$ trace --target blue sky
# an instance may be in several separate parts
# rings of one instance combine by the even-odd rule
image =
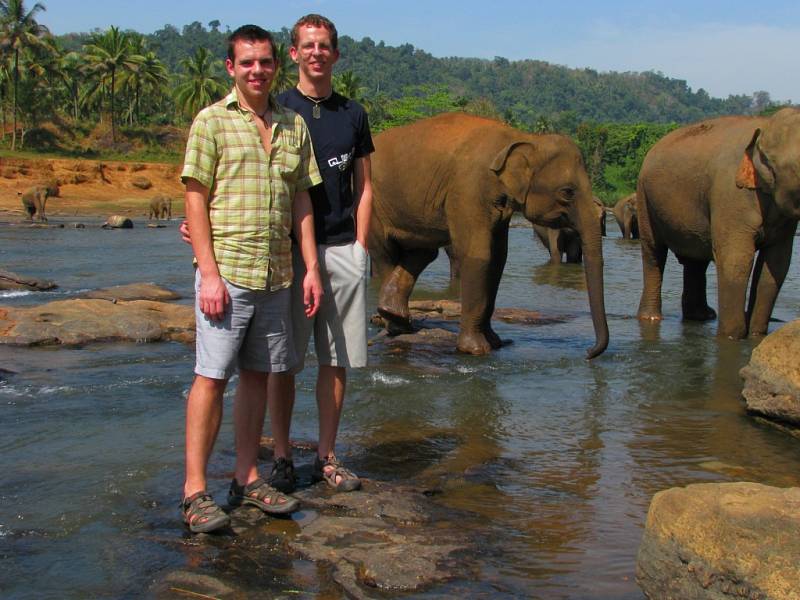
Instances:
[[[436,56],[505,57],[512,60],[532,58],[572,67],[587,67],[602,71],[658,71],[670,77],[686,80],[694,91],[701,88],[718,97],[766,89],[774,100],[791,100],[800,104],[800,1],[774,0],[764,3],[729,0],[655,2],[648,0],[573,1],[563,2],[460,0],[296,0],[276,2],[271,0],[40,0],[47,9],[38,19],[57,34],[118,26],[149,34],[169,23],[179,28],[195,20],[205,24],[214,19],[231,28],[253,22],[273,30],[291,26],[300,15],[316,11],[334,20],[340,33],[361,40],[364,36],[393,45],[409,43]]]

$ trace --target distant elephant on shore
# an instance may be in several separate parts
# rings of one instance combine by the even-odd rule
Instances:
[[[163,219],[172,219],[172,199],[166,196],[158,195],[151,199],[149,206],[149,221],[155,217],[156,220]]]
[[[620,199],[613,208],[613,213],[622,234],[622,239],[639,239],[639,225],[636,204],[636,192]]]
[[[645,158],[638,181],[637,198],[644,280],[638,315],[643,320],[661,320],[661,290],[667,251],[671,250],[684,267],[682,309],[685,320],[709,320],[716,316],[706,299],[706,272],[709,262],[715,260],[718,277],[719,320],[718,335],[733,338],[764,335],[779,291],[789,269],[794,236],[800,212],[800,109],[785,108],[769,117],[734,116],[709,120],[673,131],[656,143]],[[747,287],[752,272],[752,281],[748,297]]]
[[[47,186],[33,186],[22,192],[18,192],[22,202],[25,211],[28,215],[28,219],[32,222],[34,215],[37,215],[37,219],[42,222],[47,222],[45,210],[47,200],[50,194]]]
[[[419,274],[436,258],[439,248],[448,246],[460,266],[462,312],[457,347],[462,352],[480,355],[502,346],[503,342],[491,326],[497,293],[507,257],[509,222],[517,209],[530,221],[543,225],[575,227],[581,235],[589,301],[595,333],[595,345],[587,352],[589,359],[603,353],[609,342],[603,295],[602,247],[599,220],[595,217],[590,184],[579,149],[568,137],[557,135],[535,135],[522,132],[497,121],[460,113],[441,115],[384,131],[374,139],[376,149],[372,164],[374,199],[369,238],[370,253],[381,283],[377,308],[390,330],[398,332],[411,330],[408,301]]]
[[[556,228],[533,224],[533,229],[535,236],[549,252],[551,264],[559,264],[563,262],[576,264],[582,262],[581,238],[577,230],[572,227],[564,227]],[[604,205],[597,197],[593,197],[596,216],[600,224],[601,236],[606,236],[606,211]]]

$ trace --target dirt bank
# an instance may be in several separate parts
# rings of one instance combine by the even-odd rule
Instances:
[[[48,199],[46,210],[48,217],[67,216],[107,216],[111,214],[121,214],[133,216],[147,216],[150,199],[158,193],[173,198],[173,216],[183,215],[183,187],[179,181],[180,165],[172,164],[64,159],[0,158],[0,212],[6,219],[23,218],[22,204],[17,192],[22,192],[30,186],[57,181],[61,190],[58,197]]]

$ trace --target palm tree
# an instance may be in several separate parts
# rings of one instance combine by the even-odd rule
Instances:
[[[363,91],[360,78],[351,71],[347,70],[340,73],[334,76],[333,88],[339,93],[344,96],[357,101],[360,101],[361,92]]]
[[[93,35],[88,43],[84,47],[90,67],[99,77],[100,81],[108,86],[110,96],[111,112],[112,140],[116,142],[116,122],[115,115],[116,109],[115,102],[117,87],[117,75],[126,71],[134,71],[139,67],[136,57],[132,54],[128,34],[122,32],[116,27],[112,26],[105,33]]]
[[[297,69],[290,57],[287,44],[275,42],[275,59],[277,63],[277,70],[274,77],[272,89],[277,93],[281,92],[294,87],[297,85],[298,77]]]
[[[130,62],[135,64],[135,68],[126,70],[122,78],[122,85],[131,94],[128,112],[131,125],[134,117],[140,122],[141,102],[142,94],[151,93],[156,94],[162,90],[168,80],[166,69],[155,53],[149,50],[145,37],[137,33],[130,33],[129,38],[130,50],[131,54],[129,58]]]
[[[39,45],[44,37],[49,35],[49,30],[44,26],[39,24],[35,18],[36,14],[47,9],[40,3],[35,3],[31,9],[27,10],[24,4],[24,0],[0,0],[0,49],[4,53],[13,53],[13,114],[12,151],[16,146],[17,120],[17,89],[19,81],[19,60],[21,52]]]
[[[177,86],[174,96],[179,109],[191,119],[199,110],[220,98],[227,92],[228,87],[217,79],[214,74],[215,66],[220,62],[213,59],[206,48],[200,47],[191,58],[181,60],[179,65],[184,71],[181,83]]]

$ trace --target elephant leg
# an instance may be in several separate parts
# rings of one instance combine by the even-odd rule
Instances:
[[[438,255],[438,249],[402,249],[399,262],[384,280],[381,287],[377,309],[379,314],[387,321],[387,330],[392,334],[408,332],[412,331],[408,302],[414,286],[420,274]]]
[[[500,225],[491,232],[492,240],[474,238],[470,241],[466,256],[462,262],[462,310],[457,349],[462,352],[477,355],[484,355],[497,348],[501,347],[504,343],[491,327],[491,318],[494,312],[497,293],[507,257],[508,233],[508,222]]]
[[[649,217],[646,207],[646,201],[642,200],[640,213],[641,248],[643,271],[643,288],[637,315],[640,320],[662,320],[662,310],[661,291],[663,279],[663,275],[668,249],[664,243],[657,240],[649,221]],[[638,197],[643,198],[644,194],[640,192]]]
[[[778,295],[789,269],[791,259],[794,236],[797,225],[796,221],[790,226],[790,230],[784,233],[778,241],[760,250],[754,268],[746,318],[750,337],[764,336],[767,332],[769,321]]]
[[[718,317],[719,323],[717,336],[735,339],[741,339],[747,336],[747,325],[745,311],[745,300],[748,282],[752,270],[755,253],[755,248],[752,238],[742,239],[742,236],[731,236],[719,247],[715,247],[714,252],[718,275],[718,300],[719,306]]]
[[[569,234],[564,232],[563,236],[566,256],[566,262],[576,264],[582,262],[582,249],[580,236],[576,232]]]
[[[682,313],[685,320],[706,321],[716,318],[716,312],[707,304],[707,280],[706,273],[710,261],[697,260],[682,257],[678,257],[679,262],[683,265]]]
[[[450,286],[457,289],[460,285],[460,273],[461,267],[460,258],[455,255],[451,245],[449,245],[444,247],[449,260],[450,270]]]

